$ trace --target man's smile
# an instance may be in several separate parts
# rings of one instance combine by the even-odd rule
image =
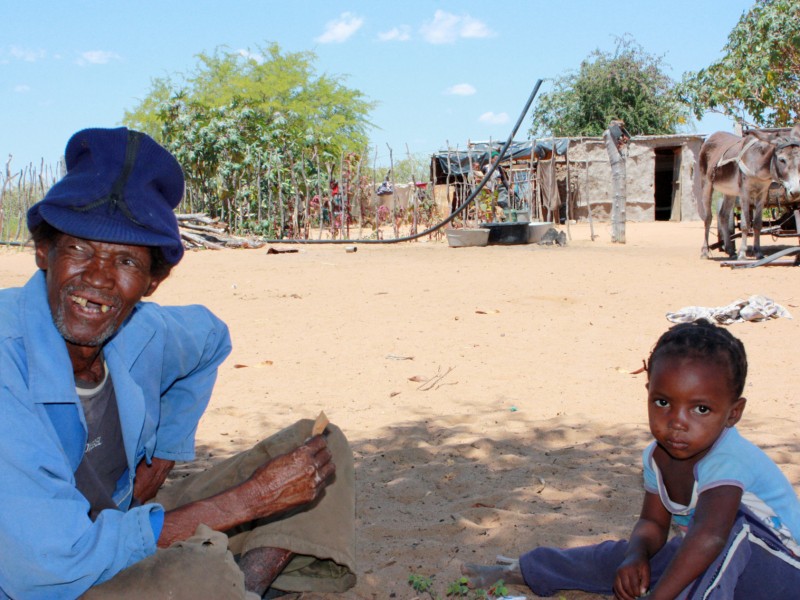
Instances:
[[[101,344],[112,335],[126,315],[122,311],[122,300],[115,294],[80,284],[68,285],[63,289],[53,315],[56,326],[62,335],[67,341],[79,345],[95,346]]]
[[[88,312],[95,312],[106,313],[114,307],[110,304],[91,300],[87,298],[73,294],[72,293],[69,297],[73,302]]]

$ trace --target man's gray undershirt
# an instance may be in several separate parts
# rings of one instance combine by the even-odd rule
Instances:
[[[103,381],[96,385],[76,380],[76,387],[83,409],[88,431],[87,443],[83,459],[75,473],[76,487],[87,499],[91,506],[89,516],[93,521],[103,509],[118,508],[112,497],[120,478],[127,468],[127,464],[116,398],[112,381],[104,364],[105,373]]]

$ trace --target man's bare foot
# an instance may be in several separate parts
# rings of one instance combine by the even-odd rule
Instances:
[[[238,566],[245,574],[245,587],[247,591],[254,592],[261,597],[288,563],[294,553],[284,549],[265,547],[258,547],[248,551],[239,559]]]
[[[468,578],[470,588],[477,588],[486,589],[501,580],[505,583],[516,585],[524,585],[525,583],[520,571],[518,562],[515,562],[509,565],[481,565],[469,563],[462,564],[461,569],[461,573]]]

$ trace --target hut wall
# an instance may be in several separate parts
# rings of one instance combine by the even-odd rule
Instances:
[[[703,140],[701,139],[695,139],[686,142],[684,146],[683,159],[681,167],[681,188],[682,192],[681,201],[681,220],[700,220],[702,218],[698,211],[698,206],[701,198],[702,190],[702,185],[697,166],[700,150]]]
[[[670,220],[699,220],[696,199],[700,196],[699,183],[694,176],[695,166],[702,140],[702,136],[653,136],[632,139],[628,147],[626,163],[626,192],[627,196],[626,217],[629,222],[656,220],[656,149],[670,148],[675,152],[673,192],[673,201]],[[599,138],[572,138],[569,147],[570,177],[576,201],[572,209],[573,218],[586,221],[590,205],[593,219],[600,221],[610,221],[612,195],[611,169],[604,141]]]

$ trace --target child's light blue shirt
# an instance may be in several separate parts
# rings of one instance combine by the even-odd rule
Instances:
[[[643,452],[644,484],[646,491],[657,494],[668,511],[673,514],[674,521],[685,531],[693,515],[699,495],[709,489],[723,485],[734,485],[743,490],[742,503],[768,526],[796,555],[800,556],[800,502],[792,486],[777,465],[759,448],[741,436],[735,428],[726,428],[707,454],[694,467],[695,484],[690,504],[686,506],[674,502],[669,498],[660,472],[653,458],[656,441],[652,442]]]

